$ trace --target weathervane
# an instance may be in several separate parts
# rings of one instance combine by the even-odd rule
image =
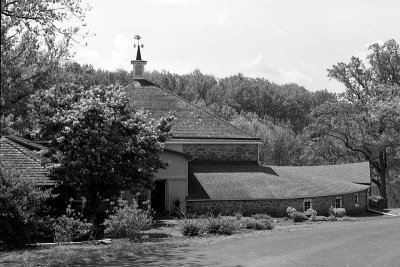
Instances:
[[[142,43],[140,46],[140,39],[143,38],[139,35],[135,35],[134,37],[137,41],[138,42],[136,46],[136,44],[134,44],[134,48],[139,47],[143,48],[144,46]]]

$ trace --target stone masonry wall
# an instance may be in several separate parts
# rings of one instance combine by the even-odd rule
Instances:
[[[183,152],[191,155],[196,157],[194,160],[203,161],[207,160],[218,161],[258,161],[258,144],[183,144]]]
[[[222,213],[233,213],[239,211],[245,214],[265,213],[274,216],[282,217],[287,216],[286,209],[289,206],[296,208],[299,211],[303,211],[303,198],[296,199],[283,199],[261,200],[225,200],[203,201],[195,201],[187,200],[187,209],[189,213],[204,214],[210,212],[210,208],[215,213],[221,212]],[[347,214],[354,214],[364,212],[367,208],[367,191],[362,191],[358,193],[359,195],[359,207],[355,206],[355,194],[336,195],[342,197],[343,208],[345,208]],[[312,199],[312,208],[320,215],[327,215],[330,207],[331,206],[335,207],[335,200],[336,196],[325,196],[321,197],[306,198],[308,199]]]

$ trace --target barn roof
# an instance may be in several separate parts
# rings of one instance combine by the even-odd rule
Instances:
[[[42,165],[35,152],[35,150],[40,150],[41,145],[38,145],[30,141],[23,138],[15,137],[0,137],[0,159],[2,164],[2,168],[13,168],[20,173],[22,177],[28,179],[32,179],[38,185],[54,185],[56,182],[48,178],[48,172],[44,166]],[[13,140],[18,139],[18,143]],[[38,149],[32,148],[34,147]]]
[[[327,175],[322,172],[314,175],[302,175],[301,172],[297,173],[284,171],[286,167],[273,167],[260,166],[256,164],[232,164],[227,164],[195,165],[191,166],[189,181],[189,198],[194,199],[233,200],[256,199],[278,199],[301,198],[336,195],[359,192],[368,189],[370,186],[355,183],[355,181],[360,181],[359,177],[353,177],[354,173],[350,173],[349,177],[346,173],[338,173],[341,177],[335,177]],[[361,165],[369,170],[369,166],[357,164],[351,165],[346,164],[347,170],[352,168],[359,169]],[[365,174],[366,170],[360,173],[360,175]],[[318,169],[323,169],[323,166],[318,166]],[[291,170],[294,167],[287,167]],[[328,171],[332,169],[327,167]],[[303,167],[295,167],[300,169]]]
[[[145,80],[139,82],[135,81],[125,85],[125,90],[129,95],[133,104],[138,108],[143,108],[150,113],[150,118],[158,119],[169,114],[173,115],[177,118],[173,123],[173,139],[192,139],[197,140],[199,139],[243,140],[258,142],[261,140],[254,137],[242,130],[187,101],[164,88],[159,87]]]

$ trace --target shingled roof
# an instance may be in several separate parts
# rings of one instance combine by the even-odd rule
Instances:
[[[25,139],[17,137],[0,137],[0,157],[1,163],[5,163],[5,167],[15,168],[16,170],[21,172],[22,177],[29,179],[33,179],[36,185],[54,185],[56,181],[50,180],[47,176],[48,172],[45,167],[41,164],[39,159],[38,159],[34,150],[39,150],[44,147],[35,143]],[[19,141],[18,144],[14,139]],[[24,143],[25,146],[20,144]],[[36,147],[37,149],[32,148]]]
[[[266,199],[280,199],[301,198],[336,195],[359,192],[368,189],[369,186],[355,183],[350,180],[357,177],[335,177],[328,175],[323,175],[323,171],[318,175],[301,175],[301,173],[284,172],[284,168],[289,168],[291,172],[293,167],[272,167],[260,166],[256,164],[229,164],[216,165],[212,165],[197,165],[191,166],[189,181],[189,198],[196,199],[231,200]],[[359,163],[352,166],[356,169],[360,168]],[[363,166],[369,170],[369,166],[364,164]],[[346,168],[351,169],[350,165],[346,164]],[[318,166],[321,171],[324,166]],[[346,176],[346,173],[337,173],[342,175]],[[363,170],[360,175],[367,173]],[[328,166],[327,171],[331,170]],[[295,167],[300,169],[304,167]],[[367,177],[369,180],[369,172]],[[362,179],[355,179],[358,181]]]
[[[139,85],[135,81],[125,85],[125,91],[129,94],[133,104],[138,108],[143,108],[150,113],[150,118],[158,119],[166,116],[170,113],[176,117],[176,119],[173,124],[173,139],[216,139],[245,140],[259,142],[259,139],[252,136],[240,129],[202,109],[194,105],[180,97],[165,89],[157,86],[148,82],[147,86]]]
[[[292,177],[298,177],[299,179],[316,178],[323,177],[330,180],[334,180],[338,181],[355,183],[369,185],[370,183],[370,167],[368,162],[361,162],[357,163],[342,164],[332,165],[305,166],[270,166],[279,176]]]

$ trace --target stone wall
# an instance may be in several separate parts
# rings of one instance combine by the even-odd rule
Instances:
[[[211,210],[216,213],[232,213],[239,211],[245,214],[265,213],[274,216],[281,217],[286,216],[286,208],[290,206],[295,208],[299,211],[303,211],[303,198],[299,198],[297,199],[282,199],[260,200],[206,200],[202,201],[196,200],[187,200],[187,209],[189,213],[204,214]],[[367,209],[367,191],[358,192],[359,196],[359,207],[355,206],[355,193],[335,196],[327,196],[308,198],[306,199],[312,199],[312,208],[320,215],[327,215],[330,207],[331,206],[335,207],[335,200],[337,196],[342,196],[342,202],[347,214],[354,214],[362,212]]]
[[[213,161],[258,161],[258,144],[183,144],[183,152],[194,156],[196,161],[212,160]]]

